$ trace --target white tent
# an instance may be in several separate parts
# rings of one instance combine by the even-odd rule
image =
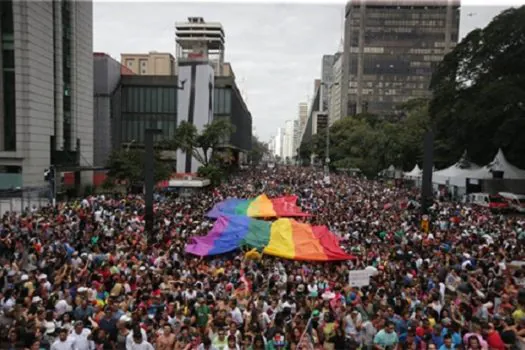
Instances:
[[[413,169],[409,172],[404,172],[403,176],[407,178],[418,178],[422,176],[422,171],[417,164],[416,164]]]
[[[449,167],[448,168],[433,172],[433,178],[432,180],[434,184],[445,185],[447,184],[452,186],[465,187],[467,178],[476,178],[472,176],[482,168],[480,166],[469,161],[467,156],[467,152],[465,151],[459,161]]]
[[[492,171],[503,171],[503,179],[525,179],[525,170],[520,169],[508,162],[502,150],[499,149],[492,162],[480,169],[476,171],[471,174],[470,178],[479,179],[489,179],[493,178]]]

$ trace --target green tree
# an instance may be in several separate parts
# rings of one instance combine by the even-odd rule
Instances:
[[[205,166],[209,165],[214,152],[227,145],[230,136],[234,131],[234,127],[226,118],[218,118],[213,120],[210,124],[206,125],[200,134],[194,125],[185,121],[181,122],[175,131],[174,139],[169,142],[171,149],[179,149],[186,153],[190,153],[198,161]]]
[[[251,163],[255,164],[259,164],[265,155],[269,154],[269,151],[265,143],[261,142],[255,135],[252,135],[252,140],[251,149],[248,154],[248,158]]]
[[[525,55],[525,7],[507,9],[494,18],[485,28],[472,31],[450,52],[438,66],[432,78],[431,87],[433,95],[429,111],[435,130],[435,152],[437,165],[442,166],[449,165],[459,158],[463,150],[467,149],[474,162],[484,164],[490,161],[498,148],[502,148],[511,162],[521,167],[525,167],[525,103],[525,67],[522,62]]]
[[[144,182],[144,173],[145,151],[140,149],[132,149],[128,150],[120,149],[112,152],[107,163],[107,167],[109,168],[107,181],[110,183],[114,183],[116,181],[122,182],[123,180],[129,186],[135,184]],[[172,167],[170,163],[162,160],[158,151],[153,155],[155,158],[154,178],[156,182],[168,179],[172,172]]]

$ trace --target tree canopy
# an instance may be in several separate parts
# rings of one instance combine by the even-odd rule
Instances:
[[[431,84],[433,95],[429,111],[435,131],[435,159],[437,165],[449,165],[458,159],[464,150],[468,150],[470,156],[475,163],[485,164],[492,159],[498,148],[502,148],[510,161],[516,165],[525,168],[525,125],[525,67],[522,62],[525,55],[525,7],[507,9],[494,18],[487,27],[470,32],[444,59],[438,66],[433,76]]]
[[[108,174],[108,183],[113,183],[116,181],[123,181],[130,185],[141,183],[144,181],[145,151],[142,149],[120,149],[112,152],[107,165],[109,169]],[[168,179],[172,172],[172,167],[170,163],[162,160],[158,151],[153,155],[155,158],[154,178],[156,182]]]
[[[407,169],[412,168],[416,162],[420,162],[422,158],[422,145],[424,134],[428,127],[427,100],[420,99],[411,101],[401,106],[404,116],[400,121],[390,121],[371,114],[363,114],[352,117],[346,117],[334,123],[330,128],[330,154],[331,166],[335,168],[360,168],[365,174],[373,175],[392,164]],[[309,143],[303,143],[299,149],[299,156],[304,162],[308,162],[311,154],[316,154],[320,160],[324,162],[326,142],[326,130],[319,130]]]
[[[173,149],[179,149],[187,153],[191,153],[193,157],[205,166],[209,165],[213,154],[222,146],[227,144],[230,136],[234,131],[234,127],[227,118],[218,118],[213,120],[210,124],[206,125],[200,134],[194,125],[185,121],[181,122],[177,128],[173,139],[169,143],[169,147]]]
[[[265,155],[269,153],[269,151],[265,143],[261,142],[255,135],[252,135],[252,140],[251,149],[248,154],[248,158],[251,163],[256,164],[260,163],[264,156]]]

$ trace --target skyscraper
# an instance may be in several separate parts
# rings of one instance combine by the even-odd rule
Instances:
[[[333,83],[329,96],[329,121],[330,125],[342,118],[341,111],[341,96],[342,74],[342,66],[343,56],[341,52],[339,52],[334,55],[335,56],[335,60],[332,67]]]
[[[291,161],[294,155],[294,121],[292,120],[287,120],[285,123],[284,133],[283,140],[283,158],[287,158]]]
[[[52,164],[72,168],[93,166],[93,8],[92,1],[55,1],[1,0],[0,5],[0,28],[1,46],[0,65],[2,69],[0,76],[0,158],[0,174],[2,187],[35,186],[45,186],[44,170]],[[82,183],[92,183],[92,177],[90,172],[82,172]]]
[[[283,148],[284,134],[284,130],[283,128],[279,128],[278,127],[277,132],[275,139],[275,155],[281,158],[282,160],[283,156]]]
[[[330,85],[333,81],[333,68],[332,68],[335,59],[335,55],[323,55],[322,59],[321,76],[322,85],[321,88],[321,110],[324,111],[329,108],[329,97],[330,93],[329,88]]]
[[[366,112],[386,115],[394,113],[395,106],[411,99],[430,96],[429,85],[433,70],[443,58],[457,43],[459,30],[460,4],[459,0],[351,0],[346,4],[345,16],[342,100],[342,115],[351,115]]]
[[[300,133],[302,133],[302,131],[306,124],[308,117],[308,103],[306,102],[300,102],[298,108],[298,116]]]

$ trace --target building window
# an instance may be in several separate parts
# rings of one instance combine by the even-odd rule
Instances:
[[[2,88],[3,92],[3,105],[4,123],[3,128],[4,140],[4,144],[0,146],[5,151],[16,151],[16,105],[15,82],[15,63],[14,40],[13,0],[2,0],[0,3],[0,21],[2,37],[1,39],[2,57],[2,69],[1,71],[3,84]]]
[[[147,70],[146,72],[146,69],[142,68],[144,69],[141,69],[141,74],[146,74]]]
[[[140,66],[142,67],[146,67],[147,61],[145,60],[140,60]]]

